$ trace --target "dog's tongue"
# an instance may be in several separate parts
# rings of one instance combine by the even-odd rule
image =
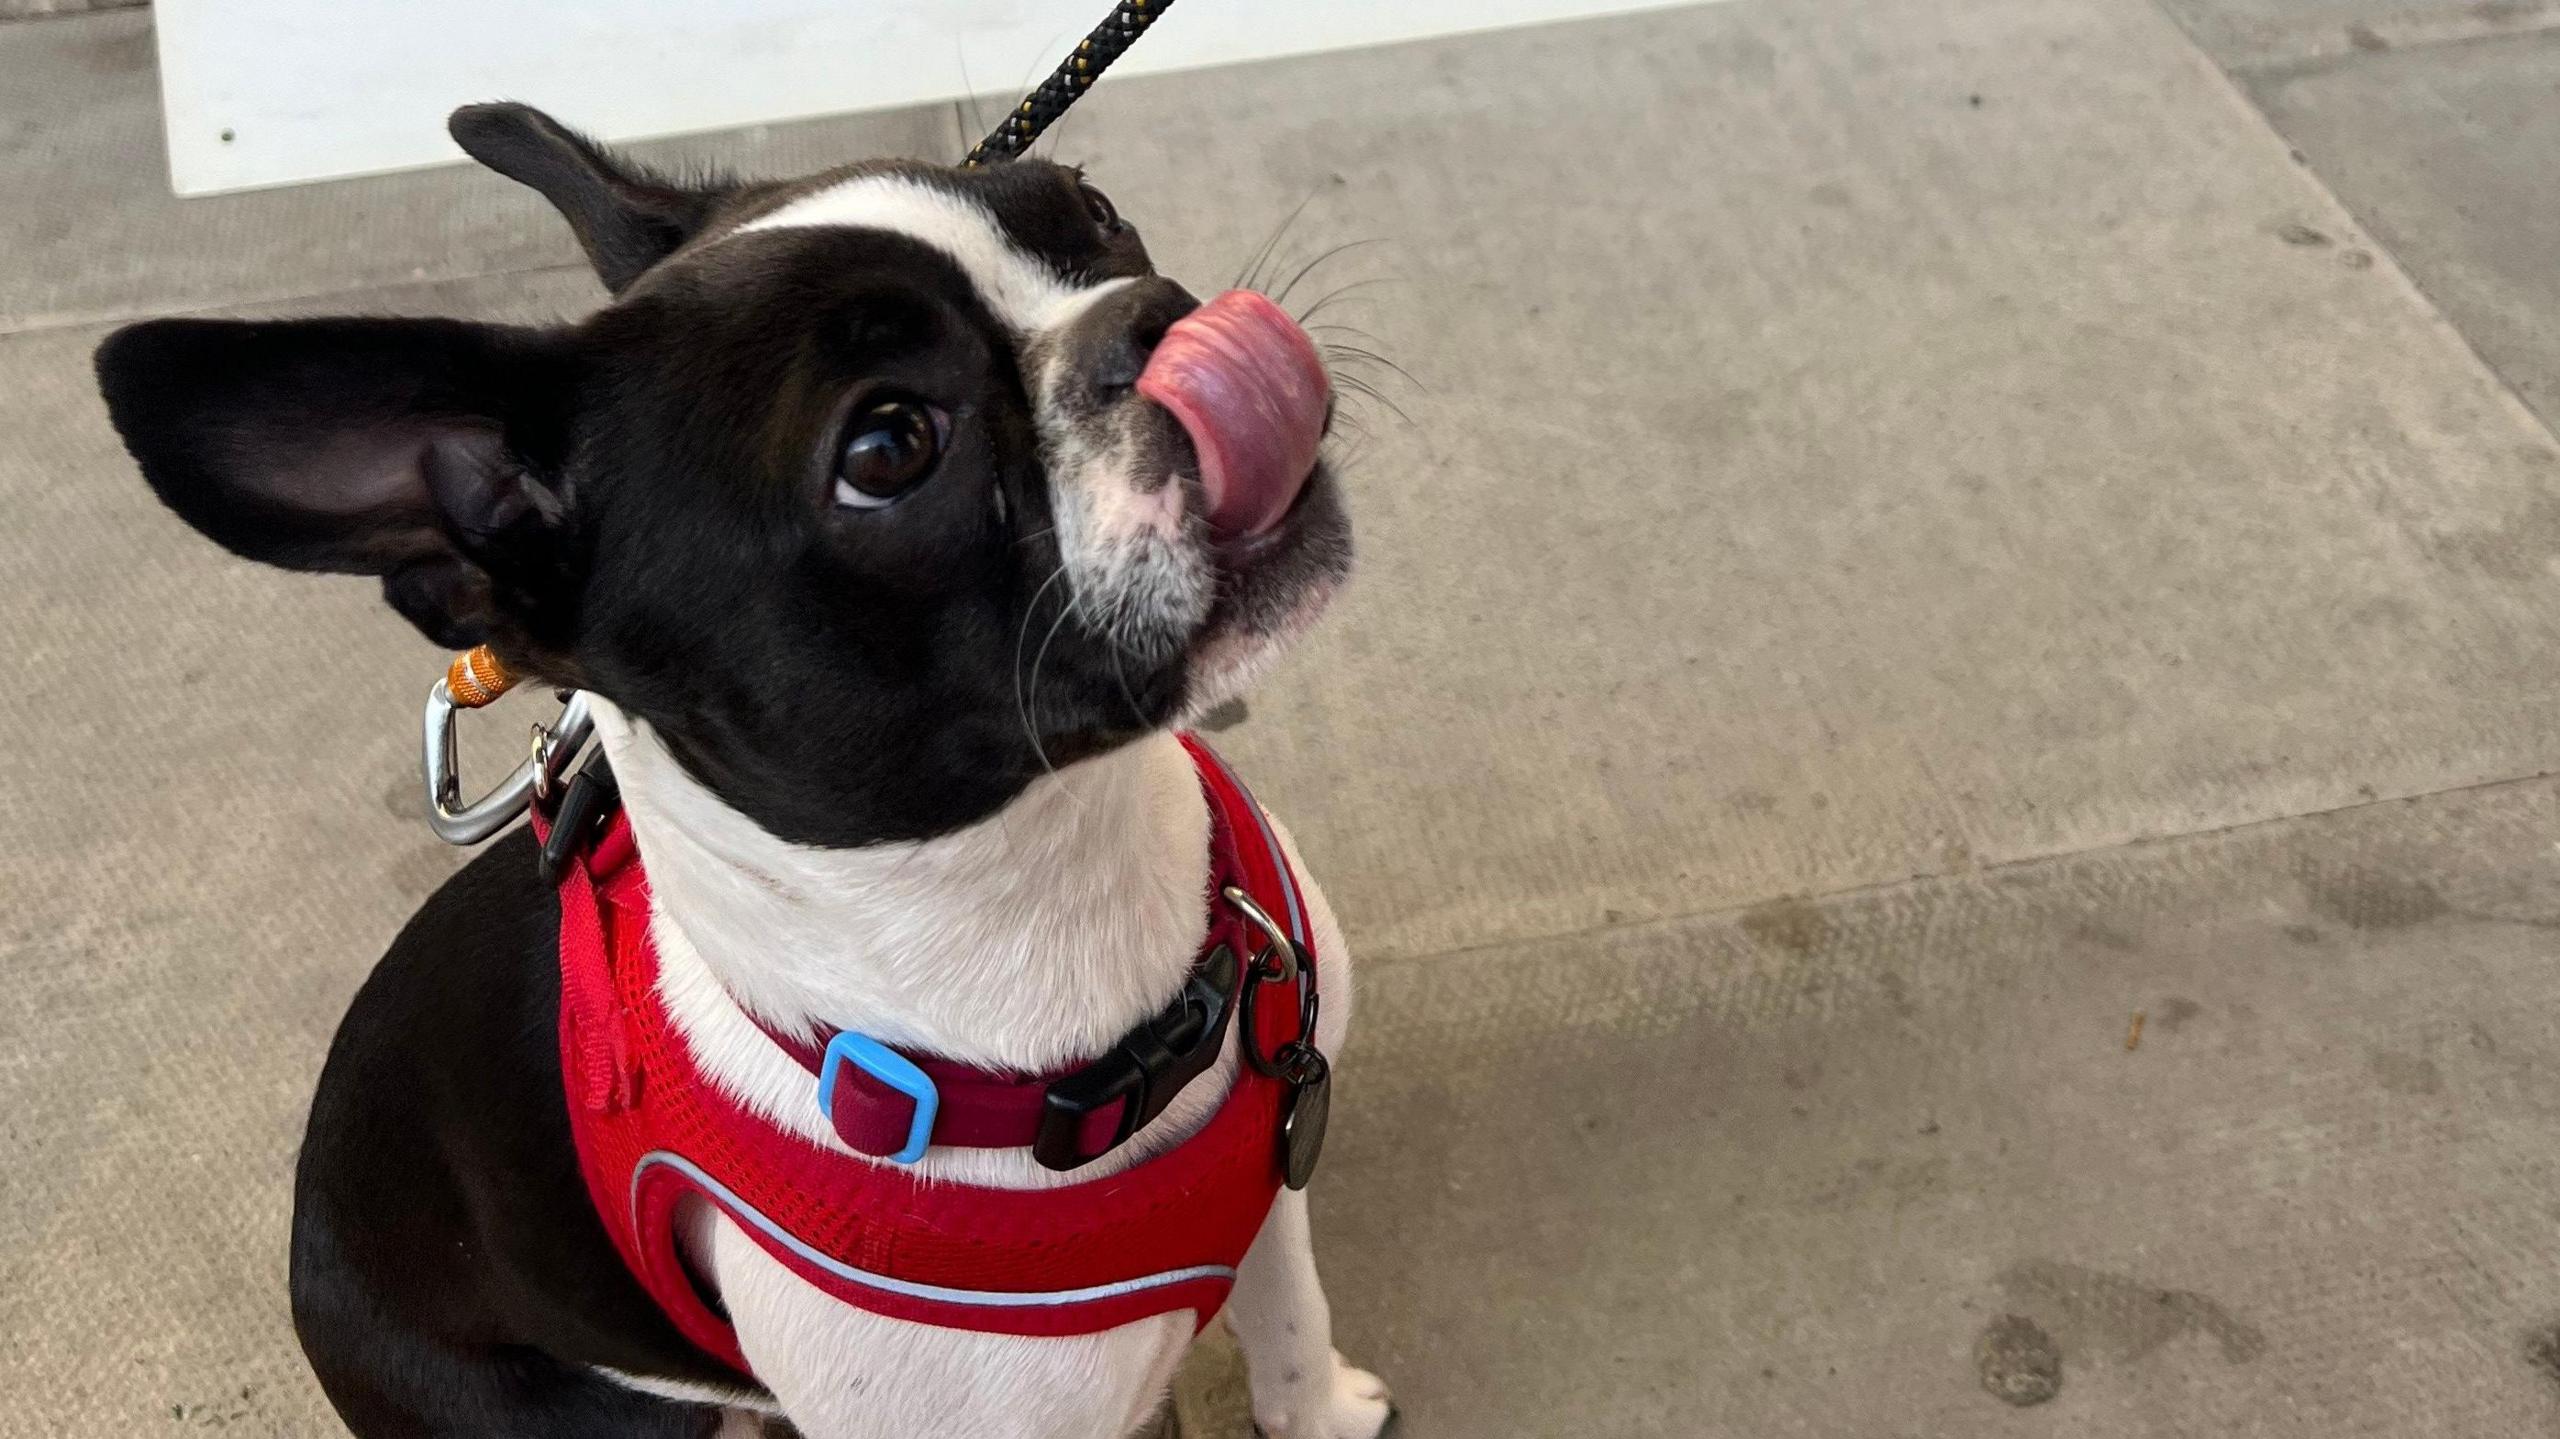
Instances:
[[[1276,526],[1294,502],[1313,468],[1322,442],[1330,385],[1312,340],[1275,302],[1256,292],[1233,289],[1204,304],[1169,328],[1137,382],[1138,391],[1166,409],[1186,431],[1197,454],[1209,528],[1221,538],[1251,538]]]

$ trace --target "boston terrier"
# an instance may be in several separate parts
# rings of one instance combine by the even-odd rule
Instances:
[[[887,1063],[1010,1077],[1074,1073],[1200,986],[1218,813],[1180,728],[1240,693],[1323,609],[1349,571],[1348,520],[1320,448],[1333,418],[1320,354],[1272,301],[1239,290],[1205,303],[1155,271],[1137,231],[1078,170],[1031,159],[976,169],[881,160],[785,182],[668,178],[610,152],[531,108],[500,103],[457,111],[451,133],[473,158],[539,192],[564,215],[612,298],[579,322],[535,329],[442,319],[158,320],[119,330],[96,357],[107,407],[147,481],[177,515],[238,555],[287,568],[378,575],[388,603],[441,646],[480,647],[542,684],[586,693],[645,878],[645,933],[665,1022],[707,1096],[827,1163],[889,1167],[917,1193],[1055,1190],[1092,1206],[1184,1150],[1263,1063],[1244,1019],[1222,1024],[1204,1069],[1098,1157],[1062,1168],[1024,1148],[929,1144],[907,1167],[847,1144],[792,1042],[858,1033]],[[747,1435],[777,1415],[808,1439],[1127,1435],[1154,1420],[1200,1316],[1161,1312],[1093,1332],[1016,1333],[917,1321],[846,1302],[747,1208],[689,1193],[676,1216],[684,1281],[735,1339],[743,1369],[692,1341],[619,1248],[580,1158],[578,1077],[563,1064],[563,892],[537,878],[536,840],[520,829],[473,860],[416,913],[355,998],[324,1065],[299,1161],[291,1254],[294,1321],[324,1390],[359,1437]],[[1386,1388],[1334,1352],[1302,1194],[1276,1179],[1218,1286],[1248,1368],[1254,1419],[1270,1439],[1372,1439],[1391,1421]],[[1349,954],[1320,894],[1301,887],[1313,1049],[1335,1053],[1349,1019]]]

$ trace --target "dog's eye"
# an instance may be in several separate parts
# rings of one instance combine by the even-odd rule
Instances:
[[[859,411],[848,425],[835,468],[835,503],[846,508],[871,509],[886,505],[919,483],[935,467],[941,449],[941,430],[934,415],[923,406],[905,400],[883,400]]]
[[[1124,227],[1124,223],[1110,200],[1091,184],[1079,181],[1079,194],[1089,216],[1100,230],[1107,234],[1118,234]]]

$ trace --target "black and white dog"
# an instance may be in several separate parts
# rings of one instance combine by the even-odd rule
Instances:
[[[425,318],[146,322],[112,336],[97,358],[110,413],[155,491],[183,518],[235,553],[288,568],[380,575],[388,603],[443,646],[489,645],[519,672],[589,693],[649,875],[663,1002],[705,1074],[823,1145],[839,1142],[804,1102],[810,1078],[753,1023],[849,1027],[964,1064],[1036,1074],[1099,1052],[1182,989],[1202,936],[1208,810],[1173,727],[1233,696],[1321,610],[1348,570],[1348,522],[1318,449],[1330,413],[1247,413],[1257,343],[1142,395],[1150,355],[1198,302],[1155,271],[1137,234],[1075,170],[1029,160],[978,170],[882,161],[789,182],[676,182],[643,170],[519,105],[461,110],[453,133],[475,158],[546,195],[572,226],[614,299],[579,323],[539,330]],[[819,1294],[711,1209],[686,1227],[687,1256],[736,1328],[760,1390],[687,1345],[624,1269],[584,1192],[560,1093],[558,906],[520,832],[478,858],[420,909],[356,998],[326,1063],[299,1163],[292,1257],[294,1315],[305,1349],[344,1420],[361,1436],[705,1436],[782,1414],[808,1439],[1124,1435],[1150,1421],[1193,1334],[1188,1315],[1165,1315],[1080,1338],[1026,1338],[883,1319]],[[1255,1418],[1274,1439],[1370,1439],[1390,1418],[1384,1386],[1334,1353],[1302,1195],[1284,1192],[1239,1269],[1227,1313],[1249,1365]],[[1014,1150],[933,1150],[918,1172],[976,1185],[1036,1189],[1138,1163],[1199,1127],[1238,1064],[1232,1048],[1131,1143],[1069,1176]],[[1309,922],[1327,967],[1319,1046],[1336,1050],[1347,1018],[1347,956],[1332,916],[1310,891]]]

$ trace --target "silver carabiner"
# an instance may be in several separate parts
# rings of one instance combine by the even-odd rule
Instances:
[[[1241,887],[1230,885],[1223,887],[1222,897],[1239,911],[1268,941],[1262,952],[1253,957],[1252,977],[1274,982],[1287,982],[1296,979],[1299,968],[1299,950],[1291,936]],[[1277,968],[1265,973],[1263,961],[1277,955]]]
[[[558,716],[547,726],[535,726],[531,754],[500,784],[468,805],[461,802],[456,714],[460,709],[445,678],[438,678],[428,695],[423,718],[423,771],[429,826],[439,838],[453,845],[476,845],[499,832],[530,807],[537,795],[547,795],[577,757],[592,733],[593,721],[584,692],[569,692]]]

